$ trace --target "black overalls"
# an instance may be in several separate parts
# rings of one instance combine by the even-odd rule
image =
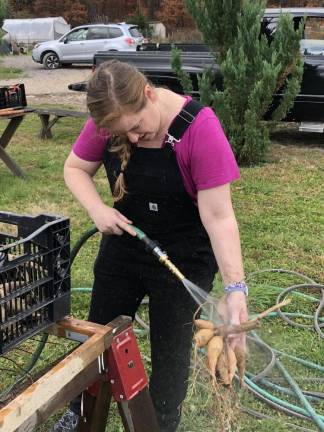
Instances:
[[[180,405],[186,395],[192,337],[192,318],[197,306],[181,283],[153,256],[146,251],[144,244],[135,238],[125,233],[121,236],[103,236],[94,270],[95,277],[90,311],[89,320],[101,324],[106,324],[119,315],[128,315],[134,319],[135,313],[145,295],[149,295],[149,310],[152,372],[150,380],[150,391],[162,432],[174,432],[180,420]],[[173,148],[169,143],[162,148],[135,148],[124,173],[127,193],[122,200],[113,206],[117,209],[150,237],[159,242],[163,250],[166,250],[171,260],[187,278],[209,292],[211,288],[217,267],[208,237],[202,225],[197,207],[186,192]],[[109,142],[103,160],[112,191],[120,169],[120,163],[115,153],[109,152]]]

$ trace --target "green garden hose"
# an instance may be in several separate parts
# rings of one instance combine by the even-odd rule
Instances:
[[[251,332],[250,339],[270,352],[274,360],[272,367],[277,367],[280,371],[290,386],[290,389],[286,387],[278,386],[269,380],[264,373],[266,369],[257,375],[252,374],[247,372],[245,376],[245,382],[249,390],[260,399],[279,410],[299,418],[311,421],[316,424],[320,431],[324,431],[324,416],[317,413],[310,403],[311,402],[315,403],[324,399],[324,393],[308,391],[302,391],[282,363],[279,357],[284,356],[305,366],[323,373],[324,367],[314,363],[283,352],[272,348],[263,342],[256,332]],[[282,269],[267,269],[249,274],[249,278],[257,274],[268,272],[287,273],[303,277],[307,283],[302,285],[305,287],[313,285],[322,292],[322,299],[316,312],[315,316],[299,313],[284,313],[280,311],[269,314],[269,318],[279,316],[286,320],[291,325],[296,325],[289,317],[314,318],[314,323],[313,327],[320,334],[322,334],[321,330],[324,326],[324,318],[320,317],[320,313],[323,309],[324,286],[317,284],[311,279],[299,273]],[[92,227],[81,236],[71,251],[71,257],[70,266],[71,266],[80,249],[89,238],[98,231],[96,227]],[[280,292],[277,302],[288,292],[294,295],[303,297],[313,302],[318,301],[315,297],[294,290],[294,288],[301,288],[300,284],[286,289],[274,286],[270,287]],[[260,386],[258,383],[282,393],[296,396],[302,407],[296,405],[288,402],[273,395]],[[154,248],[159,247],[147,237],[140,229],[133,227],[135,230],[139,239],[145,243],[159,259],[162,251]],[[30,363],[26,369],[26,375],[30,372],[39,358],[46,342],[47,336],[48,335],[44,334],[34,354]],[[243,411],[260,418],[266,418],[267,416],[257,411],[242,407]],[[92,288],[75,288],[71,291],[78,292],[91,292]],[[20,376],[10,388],[9,391],[24,377]],[[289,424],[297,429],[307,431],[308,429],[295,425]],[[4,391],[0,396],[0,400],[4,396]],[[146,324],[145,331],[149,328]],[[304,329],[306,325],[302,325]]]

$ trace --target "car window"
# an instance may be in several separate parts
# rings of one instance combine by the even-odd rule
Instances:
[[[74,31],[67,35],[66,39],[71,42],[72,41],[76,41],[85,40],[87,37],[88,28],[83,28],[83,29],[79,29]]]
[[[132,37],[143,37],[138,28],[138,27],[133,26],[135,27],[130,27],[129,29],[129,33],[130,33]]]
[[[123,36],[123,33],[121,29],[116,27],[111,27],[110,26],[109,31],[110,38],[115,38]]]
[[[80,41],[85,40],[87,36],[88,28],[84,28],[73,31],[69,34],[66,39],[69,41]]]
[[[90,27],[87,34],[87,40],[104,39],[105,39],[109,38],[109,29],[106,27]]]

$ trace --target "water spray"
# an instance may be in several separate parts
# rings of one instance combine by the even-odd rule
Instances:
[[[151,239],[142,231],[138,227],[132,226],[137,235],[138,239],[142,241],[146,245],[146,249],[154,255],[158,259],[160,263],[167,267],[171,273],[172,273],[180,280],[197,304],[200,305],[207,302],[212,304],[216,306],[215,300],[210,296],[202,289],[187,279],[175,265],[171,261],[168,256],[166,252],[161,249],[157,242]]]

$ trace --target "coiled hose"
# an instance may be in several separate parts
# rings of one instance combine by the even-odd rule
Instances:
[[[324,400],[324,393],[312,391],[302,391],[298,385],[281,362],[280,357],[286,357],[300,364],[323,373],[324,367],[309,361],[296,357],[275,349],[266,344],[258,335],[254,330],[247,339],[256,344],[264,351],[268,353],[270,360],[268,364],[264,369],[256,375],[246,372],[245,381],[248,389],[258,398],[276,409],[294,417],[311,421],[316,424],[320,431],[324,431],[324,416],[317,413],[310,402],[318,402]],[[324,326],[324,319],[320,316],[324,306],[324,285],[318,284],[308,277],[300,273],[283,269],[266,269],[249,274],[247,279],[250,279],[256,275],[263,273],[271,272],[295,275],[304,279],[306,283],[291,286],[285,289],[271,285],[271,288],[280,291],[276,301],[277,304],[289,293],[306,298],[314,302],[319,301],[315,297],[299,292],[300,289],[310,288],[321,291],[321,299],[314,315],[314,316],[297,313],[285,313],[279,310],[270,314],[269,317],[274,317],[279,316],[290,325],[305,329],[314,329],[319,335],[322,340],[324,336],[322,329]],[[10,392],[12,388],[24,379],[32,370],[40,356],[46,343],[48,335],[44,334],[36,349],[32,358],[25,370],[25,374],[19,376],[13,385],[0,394],[0,401]],[[81,236],[71,251],[70,268],[79,251],[88,239],[98,231],[94,225]],[[291,388],[280,386],[266,378],[274,367],[280,371]],[[275,396],[258,384],[261,384],[270,389],[289,395],[295,395],[301,405],[301,407],[286,401]],[[264,414],[246,407],[241,407],[243,411],[258,418],[272,418]],[[313,325],[308,325],[294,322],[289,317],[313,318]],[[136,321],[143,327],[145,332],[149,331],[149,325],[144,322],[137,314]],[[304,431],[310,431],[312,430],[289,423],[285,423],[290,427]],[[91,292],[91,288],[76,288],[71,291]]]

